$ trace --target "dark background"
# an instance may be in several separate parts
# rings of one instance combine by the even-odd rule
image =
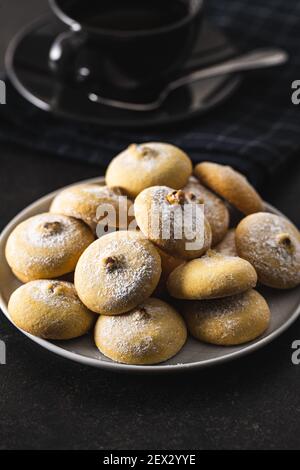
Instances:
[[[24,337],[1,314],[0,319],[0,337],[7,344],[7,365],[0,366],[0,449],[251,449],[300,449],[300,395],[299,390],[300,368],[291,363],[291,343],[300,337],[300,320],[278,339],[257,353],[226,365],[190,374],[145,377],[111,373],[82,366],[52,355]],[[39,197],[57,188],[82,179],[102,174],[101,169],[83,163],[64,161],[49,155],[37,155],[12,146],[3,146],[0,150],[0,223],[2,229],[16,213]],[[296,159],[293,164],[263,188],[263,197],[285,213],[300,227],[300,159]],[[3,66],[3,54],[9,40],[19,27],[48,9],[46,0],[0,0],[0,70]]]

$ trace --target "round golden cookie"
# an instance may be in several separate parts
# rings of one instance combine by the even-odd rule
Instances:
[[[192,259],[201,256],[210,248],[212,236],[209,223],[203,212],[203,205],[199,203],[197,197],[190,193],[186,193],[181,190],[177,191],[165,186],[156,186],[146,189],[139,194],[136,199],[134,205],[134,210],[137,224],[145,236],[163,250],[175,257],[186,259]]]
[[[59,277],[74,271],[75,267],[80,256],[89,244],[93,242],[94,237],[90,229],[82,222],[73,218],[62,215],[47,213],[43,213],[32,217],[22,222],[13,230],[8,239],[6,246],[6,258],[9,265],[14,273],[21,281],[26,282],[38,279],[47,279]]]
[[[181,316],[170,306],[166,303],[155,298],[150,298],[126,314],[115,316],[107,316],[101,315],[97,321],[95,328],[95,342],[98,348],[104,355],[117,362],[138,365],[144,364],[145,365],[156,364],[167,360],[177,354],[186,342],[187,332],[185,324]]]
[[[212,246],[214,246],[222,240],[226,234],[228,230],[229,226],[229,212],[226,206],[222,200],[209,190],[198,182],[197,178],[191,177],[188,182],[188,183],[183,189],[184,192],[189,192],[197,196],[197,197],[202,204],[204,204],[204,213],[211,227],[212,233]]]
[[[226,200],[243,213],[247,215],[257,212],[262,211],[264,207],[263,202],[256,191],[244,176],[229,166],[220,165],[215,163],[207,162],[203,162],[195,166],[194,173],[201,182]]]
[[[201,258],[193,260],[181,265],[173,271],[169,277],[167,284],[168,290],[171,296],[181,299],[199,300],[206,299],[216,299],[239,294],[255,286],[257,282],[257,276],[254,268],[247,261],[237,257],[232,257],[224,256],[210,250],[206,255]]]
[[[236,245],[238,254],[252,264],[257,272],[259,281],[267,286],[280,289],[285,289],[292,288],[300,284],[300,234],[298,229],[289,221],[285,218],[271,213],[258,213],[247,217],[241,221],[236,230]]]
[[[50,208],[50,212],[69,216],[80,219],[90,226],[95,234],[98,223],[101,227],[106,220],[105,214],[109,209],[112,213],[109,219],[109,226],[115,228],[120,228],[127,229],[130,222],[133,218],[130,209],[133,203],[120,188],[111,188],[97,184],[88,183],[86,184],[81,184],[69,187],[59,193],[54,199]]]
[[[124,151],[113,159],[108,168],[106,174],[106,184],[109,186],[118,186],[125,190],[127,194],[134,198],[144,189],[152,186],[165,185],[178,189],[182,188],[187,182],[192,173],[192,163],[188,156],[180,149],[170,144],[150,142],[142,144],[132,144]]]
[[[219,253],[226,256],[238,256],[236,248],[235,237],[235,229],[230,229],[227,233],[222,241],[214,247],[214,250]]]
[[[239,295],[222,299],[187,302],[184,305],[184,316],[187,324],[188,330],[192,336],[201,341],[208,343],[225,346],[232,346],[242,344],[254,340],[265,332],[269,325],[270,319],[270,310],[266,301],[256,290],[250,290]]]
[[[132,231],[121,231],[105,235],[88,247],[79,260],[75,272],[74,280],[76,289],[81,300],[89,309],[100,314],[109,315],[121,314],[130,310],[149,297],[154,291],[159,281],[161,273],[161,259],[155,247],[139,233]]]
[[[86,334],[92,327],[95,322],[95,315],[86,308],[79,299],[76,293],[74,285],[68,282],[45,280],[36,280],[28,283],[20,287],[11,295],[8,306],[8,310],[12,320],[19,328],[31,334],[42,338],[56,340],[65,340],[75,338]]]

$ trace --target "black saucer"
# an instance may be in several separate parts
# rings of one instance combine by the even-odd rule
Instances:
[[[232,75],[205,80],[182,88],[172,93],[164,104],[159,110],[148,112],[126,111],[91,102],[85,94],[80,92],[75,88],[59,86],[54,79],[48,65],[49,50],[55,37],[66,28],[52,16],[48,16],[34,22],[19,33],[12,41],[7,51],[6,58],[6,69],[10,80],[23,97],[39,108],[60,116],[103,125],[131,128],[154,126],[182,121],[207,112],[221,103],[235,91],[241,80],[240,76]],[[221,61],[232,56],[237,52],[224,35],[206,22],[201,31],[194,51],[191,58],[182,71],[181,75],[185,75],[190,71]]]

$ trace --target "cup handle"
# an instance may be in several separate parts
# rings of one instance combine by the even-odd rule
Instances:
[[[84,44],[86,40],[85,36],[81,33],[72,31],[66,31],[68,32],[61,33],[55,40],[51,47],[49,54],[49,65],[51,69],[59,78],[64,79],[74,79],[74,72],[73,67],[79,48]]]

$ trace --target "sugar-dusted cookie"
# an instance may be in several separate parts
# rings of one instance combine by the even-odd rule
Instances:
[[[84,223],[76,219],[62,215],[48,213],[44,213],[32,217],[19,224],[12,232],[8,239],[6,247],[6,258],[9,265],[12,269],[14,273],[21,281],[26,282],[37,279],[47,279],[59,277],[73,271],[81,254],[94,239],[92,232]]]
[[[271,213],[258,213],[247,217],[241,221],[236,230],[236,244],[238,255],[249,261],[255,268],[257,272],[259,281],[264,284],[273,288],[284,289],[292,288],[300,284],[300,234],[298,229],[289,221],[285,218]]]
[[[141,364],[147,365],[159,363],[167,360],[177,354],[183,346],[187,337],[187,333],[185,324],[181,316],[168,304],[160,300],[154,298],[150,298],[126,314],[114,316],[107,316],[101,315],[97,321],[95,329],[95,342],[98,348],[104,355],[117,362],[136,365]]]
[[[136,221],[143,234],[163,250],[169,253],[173,256],[185,259],[192,259],[201,256],[210,248],[212,236],[209,223],[203,212],[203,206],[194,194],[180,190],[177,191],[165,186],[155,186],[146,189],[139,194],[135,201],[134,206]]]
[[[50,208],[50,212],[74,217],[83,221],[95,232],[97,224],[101,225],[101,220],[107,221],[106,212],[110,209],[112,213],[109,219],[109,226],[113,228],[120,228],[127,229],[129,224],[133,218],[129,208],[133,205],[131,201],[120,188],[110,188],[106,186],[102,186],[98,184],[87,183],[71,186],[60,192],[54,199]]]
[[[125,190],[128,195],[135,197],[144,189],[152,186],[163,185],[169,186],[175,189],[181,189],[187,182],[192,173],[192,163],[188,156],[180,149],[170,144],[153,142],[141,144],[132,144],[124,151],[113,159],[108,168],[106,174],[106,184],[111,187],[117,186]]]
[[[81,300],[89,309],[100,314],[109,315],[121,314],[130,310],[151,296],[159,281],[161,273],[161,259],[155,247],[139,233],[132,231],[121,231],[105,235],[88,247],[79,260],[76,268],[74,281],[76,289]]]
[[[192,260],[176,268],[170,275],[167,284],[168,290],[171,296],[181,299],[215,299],[235,295],[243,292],[256,286],[257,280],[257,276],[254,268],[247,261],[237,257],[232,257],[224,256],[213,251],[209,251],[206,255],[198,259]]]
[[[212,233],[212,246],[214,246],[222,240],[226,234],[228,230],[229,224],[229,213],[228,209],[222,200],[204,186],[195,178],[191,177],[188,182],[188,183],[183,189],[184,192],[189,192],[197,196],[197,197],[204,205],[204,213],[211,227]]]
[[[18,327],[33,335],[46,339],[59,340],[65,340],[75,338],[86,334],[92,327],[96,319],[96,315],[91,312],[82,304],[77,295],[73,284],[66,282],[51,280],[36,280],[28,283],[20,287],[11,295],[8,306],[8,310],[12,320]]]
[[[270,310],[264,298],[256,290],[250,290],[239,295],[222,299],[186,302],[184,304],[184,315],[190,334],[201,341],[218,345],[227,346],[239,345],[254,340],[265,332],[269,325],[270,319]]]
[[[238,256],[237,253],[235,239],[235,229],[230,229],[227,233],[222,241],[214,247],[214,250],[219,253],[228,256]]]
[[[206,186],[231,203],[235,207],[243,213],[247,215],[257,212],[262,211],[264,207],[262,200],[256,191],[244,176],[229,166],[220,165],[215,163],[207,162],[203,162],[195,166],[194,172],[196,177]]]

